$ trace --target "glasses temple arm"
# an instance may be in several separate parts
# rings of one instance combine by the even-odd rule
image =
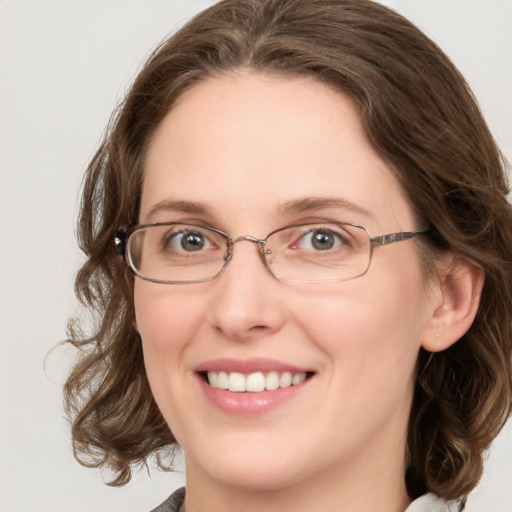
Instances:
[[[379,245],[387,245],[393,243],[398,242],[409,239],[421,234],[425,234],[428,230],[428,228],[409,232],[402,232],[372,237],[371,238],[371,242]]]
[[[115,246],[117,253],[124,256],[126,247],[126,243],[128,238],[128,230],[127,226],[122,228],[118,228],[116,231],[114,240]]]

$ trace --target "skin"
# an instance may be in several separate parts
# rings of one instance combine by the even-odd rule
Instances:
[[[375,249],[369,271],[358,279],[334,284],[300,284],[277,281],[265,268],[253,243],[236,243],[234,257],[222,275],[212,282],[188,285],[166,285],[135,279],[136,324],[142,339],[147,374],[158,406],[186,454],[187,511],[356,511],[403,512],[410,502],[404,483],[405,442],[418,352],[422,344],[435,351],[443,348],[433,333],[444,326],[441,320],[442,301],[451,296],[438,285],[425,282],[415,239]],[[263,239],[270,231],[294,223],[328,219],[361,223],[374,235],[417,229],[411,209],[391,171],[366,140],[356,108],[347,97],[309,79],[272,76],[243,71],[206,80],[185,93],[158,127],[147,153],[141,208],[140,223],[174,221],[209,224],[234,236],[248,234]],[[255,357],[271,358],[315,371],[314,376],[293,399],[266,413],[249,418],[221,412],[206,399],[193,369],[202,362],[221,357],[243,360]],[[310,197],[343,199],[355,208],[325,207],[305,211],[280,213],[286,202]],[[150,213],[162,201],[201,202],[207,210],[198,212],[163,209]],[[445,345],[455,340],[451,334],[442,338]]]

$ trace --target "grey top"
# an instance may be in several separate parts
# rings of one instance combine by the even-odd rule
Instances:
[[[423,496],[417,499],[407,508],[405,512],[457,512],[457,503],[453,501],[447,502],[431,493]],[[180,507],[183,505],[185,496],[185,488],[183,487],[174,492],[166,501],[156,508],[150,512],[180,512]]]
[[[163,503],[150,512],[180,512],[180,507],[183,505],[185,496],[185,488],[183,487],[178,489]]]

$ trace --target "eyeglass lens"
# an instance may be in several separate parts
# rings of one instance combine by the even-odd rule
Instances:
[[[367,231],[363,227],[340,223],[325,223],[292,226],[283,228],[270,234],[264,242],[262,254],[270,271],[277,277],[284,280],[310,282],[342,281],[353,278],[365,273],[369,265],[371,250],[371,242]],[[129,237],[127,254],[129,262],[133,269],[140,277],[154,281],[171,283],[205,281],[214,277],[221,272],[226,263],[226,256],[231,239],[226,235],[206,227],[184,224],[161,224],[138,228]]]

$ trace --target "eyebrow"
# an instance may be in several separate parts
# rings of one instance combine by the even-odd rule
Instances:
[[[158,213],[164,211],[170,211],[190,214],[205,215],[209,213],[210,209],[205,203],[177,200],[165,200],[157,203],[151,207],[147,215],[149,219]]]
[[[278,214],[280,215],[305,213],[323,209],[334,208],[348,210],[358,214],[366,216],[371,218],[375,218],[374,214],[369,210],[361,206],[341,198],[333,197],[306,197],[304,198],[294,199],[283,204],[278,210]]]
[[[289,215],[313,212],[317,210],[332,208],[344,209],[371,218],[375,218],[374,214],[366,208],[341,198],[329,197],[313,197],[315,196],[295,199],[283,203],[277,210],[277,215]],[[171,211],[181,213],[200,215],[209,215],[212,209],[205,203],[180,200],[163,200],[152,206],[147,215],[148,220],[160,212]]]

